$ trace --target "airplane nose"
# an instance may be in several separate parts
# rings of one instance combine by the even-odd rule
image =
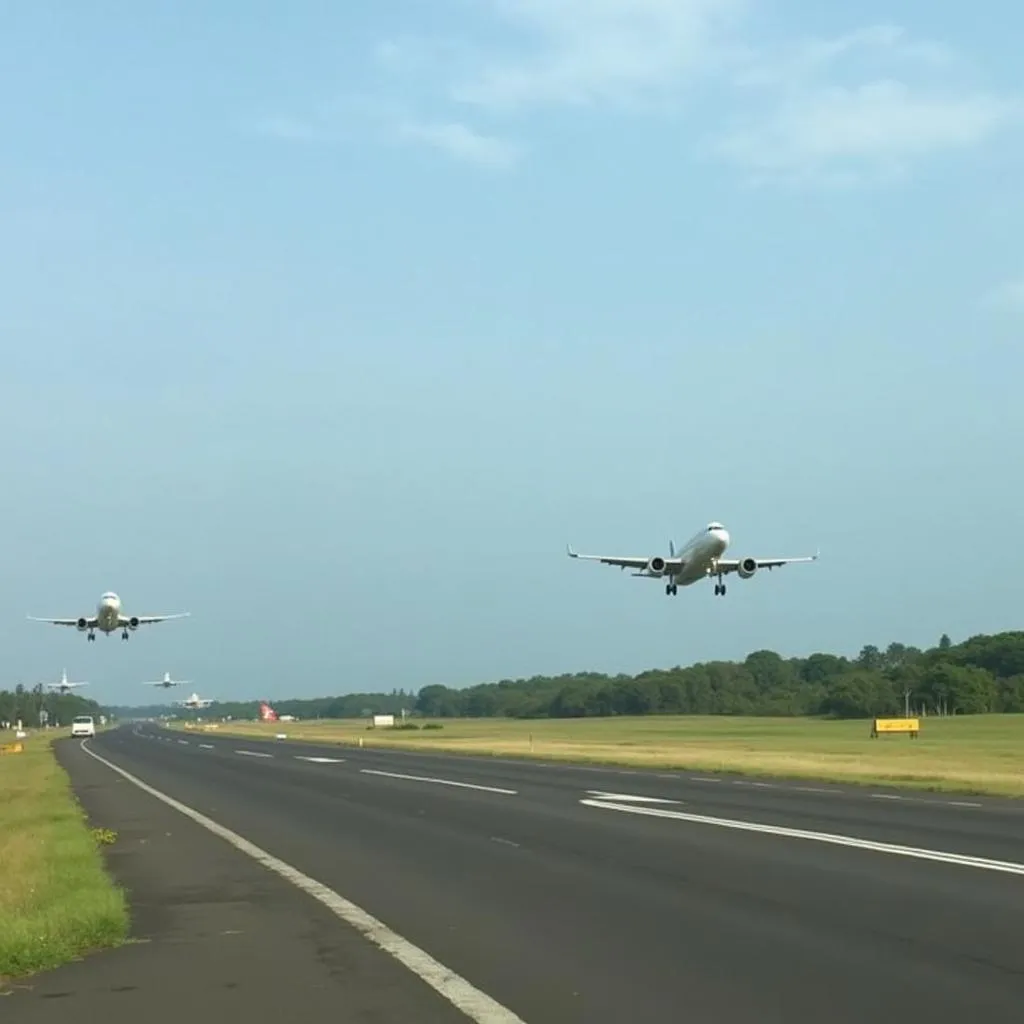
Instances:
[[[730,541],[730,536],[727,530],[721,529],[717,531],[719,538],[723,545],[723,549],[729,545]]]

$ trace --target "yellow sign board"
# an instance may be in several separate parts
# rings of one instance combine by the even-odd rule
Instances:
[[[913,739],[918,736],[920,729],[919,718],[896,718],[892,719],[874,718],[870,737],[876,738],[881,734],[909,734]]]
[[[10,744],[0,745],[0,755],[9,754],[14,754],[23,752],[24,748],[23,744],[19,742]]]

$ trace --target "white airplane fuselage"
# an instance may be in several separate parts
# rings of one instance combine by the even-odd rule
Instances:
[[[729,546],[730,536],[724,526],[704,529],[692,537],[677,554],[683,564],[680,572],[671,576],[672,583],[681,586],[688,586],[715,574],[715,561],[722,556]]]
[[[122,628],[120,620],[121,616],[121,601],[117,593],[109,592],[102,595],[97,606],[96,617],[97,621],[96,628],[103,632],[108,634]]]

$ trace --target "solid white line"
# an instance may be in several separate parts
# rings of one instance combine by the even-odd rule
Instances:
[[[1024,864],[874,841],[844,835],[825,833],[745,821],[707,816],[672,810],[606,802],[584,799],[579,802],[587,806],[629,813],[668,818],[747,831],[808,840],[951,864],[1019,875],[1024,875]]]
[[[407,780],[434,783],[471,789],[510,795],[517,795],[517,791],[438,778],[417,776],[370,769],[360,769],[361,773]]]
[[[340,759],[325,757],[319,757],[295,755],[295,759],[301,760],[314,763],[343,763],[345,759]]]
[[[239,755],[266,758],[272,758],[274,755],[267,753],[244,750],[235,750],[234,752]]]
[[[85,752],[138,787],[225,840],[301,890],[312,896],[419,977],[477,1024],[526,1024],[522,1019],[421,949],[391,930],[371,915],[326,886],[265,851],[240,835],[149,785],[86,747],[84,739],[80,746]]]

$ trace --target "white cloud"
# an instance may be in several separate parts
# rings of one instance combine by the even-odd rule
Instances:
[[[520,154],[518,147],[508,141],[479,133],[458,122],[425,124],[402,124],[398,131],[402,137],[419,141],[436,148],[457,159],[491,168],[506,168],[516,162]]]
[[[852,88],[826,87],[804,91],[786,98],[765,120],[724,134],[710,146],[715,153],[760,175],[808,179],[838,173],[850,177],[902,175],[912,160],[944,149],[963,148],[983,142],[1020,112],[1017,104],[986,94],[956,95],[915,90],[901,81],[879,80]]]
[[[546,108],[608,108],[656,115],[685,101],[701,127],[692,130],[691,146],[760,180],[851,181],[898,178],[923,158],[983,144],[1020,117],[1020,102],[978,87],[968,63],[942,43],[914,37],[900,26],[873,24],[828,38],[752,39],[754,0],[456,0],[475,15],[476,33],[457,38],[402,36],[381,42],[372,55],[386,82],[375,123],[384,136],[415,139],[482,166],[510,166],[522,153],[493,126],[504,118]],[[300,126],[279,123],[278,136],[304,138]],[[473,110],[474,129],[467,126],[466,108]]]
[[[718,43],[745,5],[743,0],[490,0],[488,5],[507,26],[516,30],[523,41],[515,54],[484,54],[479,67],[452,88],[456,100],[491,108],[506,109],[546,103],[573,105],[634,102],[675,87],[680,79],[711,67],[718,57]]]
[[[991,308],[1010,308],[1024,311],[1024,275],[1017,278],[1006,281],[994,288],[983,297],[983,304]]]

